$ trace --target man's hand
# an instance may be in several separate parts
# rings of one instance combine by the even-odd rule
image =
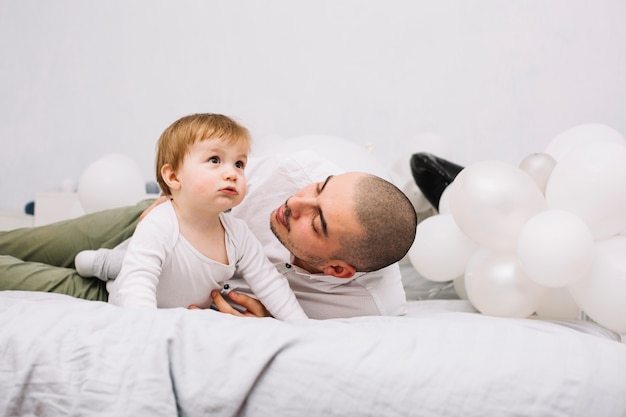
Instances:
[[[140,216],[139,220],[141,221],[152,209],[166,201],[167,201],[168,197],[164,195],[162,195],[152,203],[148,208],[144,210]]]
[[[229,299],[245,308],[243,313],[238,311],[227,302],[220,293],[219,291],[213,290],[211,296],[215,305],[220,312],[237,316],[254,317],[272,317],[261,302],[247,295],[233,291],[229,292],[228,295]],[[188,307],[191,309],[198,309],[198,306],[193,305]]]

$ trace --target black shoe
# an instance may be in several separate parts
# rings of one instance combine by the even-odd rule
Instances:
[[[446,188],[464,167],[455,164],[446,160],[424,152],[411,155],[410,166],[413,178],[424,196],[437,211],[440,200],[441,196]]]

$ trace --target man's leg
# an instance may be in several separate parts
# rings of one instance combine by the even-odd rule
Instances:
[[[410,166],[413,178],[422,193],[437,212],[441,197],[446,188],[452,183],[455,178],[464,167],[441,158],[429,153],[422,152],[411,155]]]
[[[105,283],[100,280],[81,277],[74,269],[57,267],[35,262],[26,262],[7,255],[0,255],[0,290],[12,290],[33,291],[52,292],[65,294],[84,299],[98,301],[107,301],[108,297]]]
[[[60,267],[74,267],[74,256],[82,250],[114,247],[132,235],[141,214],[154,200],[145,200],[136,205],[97,212],[77,218],[38,227],[18,229],[0,233],[0,255],[9,255],[24,261],[37,262]]]
[[[146,200],[136,205],[94,213],[77,218],[39,227],[18,229],[0,233],[0,290],[21,290],[59,292],[78,297],[92,299],[106,299],[105,285],[101,280],[86,279],[79,276],[74,269],[74,258],[79,251],[87,249],[112,248],[131,236],[142,213],[154,200]]]

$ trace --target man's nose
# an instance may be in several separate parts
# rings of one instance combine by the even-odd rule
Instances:
[[[288,201],[287,205],[291,211],[291,216],[297,218],[301,216],[314,209],[316,204],[316,199],[311,197],[293,196]]]

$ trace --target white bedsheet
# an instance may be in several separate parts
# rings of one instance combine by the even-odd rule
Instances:
[[[411,317],[390,318],[374,317],[307,322],[303,325],[288,324],[271,319],[236,318],[211,311],[165,310],[125,310],[103,303],[78,300],[66,296],[42,293],[0,292],[1,347],[0,380],[0,414],[4,416],[40,415],[47,416],[87,415],[92,416],[357,416],[582,416],[624,417],[626,413],[626,345],[615,340],[616,336],[588,322],[559,323],[536,320],[494,318],[468,312],[462,302],[410,304]]]

